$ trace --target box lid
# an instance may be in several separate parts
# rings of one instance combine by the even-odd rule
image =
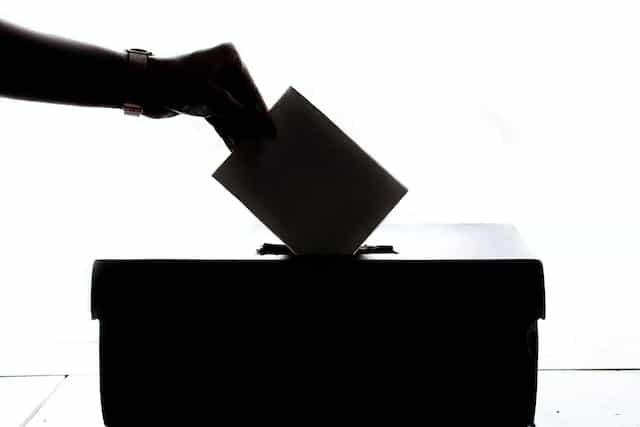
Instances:
[[[309,269],[325,274],[329,270],[335,272],[354,267],[360,272],[367,266],[393,265],[394,272],[409,271],[415,272],[415,263],[421,264],[420,275],[426,286],[430,281],[430,270],[439,279],[450,277],[472,279],[478,274],[476,287],[490,287],[493,280],[500,283],[501,288],[520,301],[529,301],[532,316],[543,319],[545,315],[544,280],[542,262],[532,254],[515,227],[505,224],[424,224],[420,225],[388,225],[380,227],[367,242],[373,245],[392,245],[396,253],[370,254],[359,256],[327,257],[301,257],[278,255],[257,255],[256,250],[266,241],[273,241],[273,236],[264,231],[249,233],[229,247],[221,247],[218,255],[209,259],[178,260],[174,259],[124,259],[96,260],[93,267],[91,304],[93,318],[100,318],[107,306],[116,311],[118,305],[145,304],[160,298],[168,299],[172,295],[181,300],[198,299],[197,292],[204,292],[215,284],[246,286],[245,281],[253,277],[245,275],[254,267],[259,285],[277,283],[278,275],[285,271],[295,271],[302,274]],[[350,287],[353,283],[337,281],[330,286]],[[242,279],[224,276],[239,271],[243,268]],[[279,270],[263,270],[277,265]],[[441,286],[458,286],[452,282]],[[397,282],[388,284],[397,287]]]

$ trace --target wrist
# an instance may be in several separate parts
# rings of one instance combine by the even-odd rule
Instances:
[[[171,104],[171,90],[176,85],[177,73],[174,58],[167,58],[151,56],[148,59],[146,82],[145,86],[146,90],[144,104],[155,108],[168,108]]]
[[[148,90],[148,63],[152,53],[142,49],[127,49],[126,54],[126,94],[125,101],[122,106],[123,110],[127,114],[139,116],[143,111],[143,107]]]

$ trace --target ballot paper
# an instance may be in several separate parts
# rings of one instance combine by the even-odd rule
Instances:
[[[406,188],[393,177],[294,88],[289,88],[269,112],[276,128],[275,138],[264,141],[240,144],[212,175],[242,203],[296,255],[349,255],[354,253],[407,192]]]

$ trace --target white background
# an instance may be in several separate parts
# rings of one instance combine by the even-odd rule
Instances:
[[[638,250],[638,147],[640,130],[640,5],[633,1],[397,1],[389,2],[215,1],[2,1],[1,18],[35,29],[121,50],[130,47],[144,47],[161,56],[178,54],[228,41],[235,43],[270,105],[292,84],[411,189],[387,222],[507,222],[515,224],[545,265],[548,319],[541,323],[541,367],[640,367],[640,334]],[[26,343],[95,341],[88,303],[91,265],[95,258],[207,257],[257,221],[209,176],[228,154],[223,144],[205,121],[184,117],[161,121],[126,117],[116,110],[84,109],[0,99],[0,349],[16,348]]]

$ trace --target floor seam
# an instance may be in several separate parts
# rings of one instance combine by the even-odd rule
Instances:
[[[547,369],[539,369],[538,372],[553,371],[571,371],[590,372],[613,371],[640,371],[640,368],[549,368]]]
[[[49,400],[56,392],[60,387],[67,379],[70,375],[64,375],[62,379],[56,384],[52,390],[34,409],[25,419],[20,425],[19,427],[26,427],[30,422],[37,414],[40,410]]]

